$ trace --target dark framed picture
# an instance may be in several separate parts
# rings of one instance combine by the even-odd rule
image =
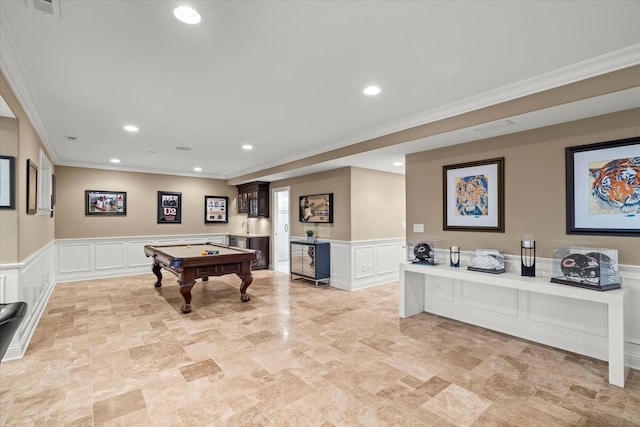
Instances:
[[[567,234],[640,236],[640,137],[625,139],[566,148],[566,178]]]
[[[205,223],[228,223],[228,197],[222,196],[204,196],[204,219]]]
[[[120,215],[126,215],[127,197],[126,192],[116,191],[85,190],[85,215],[107,216]]]
[[[158,191],[157,210],[157,223],[168,223],[181,224],[181,192],[170,192]]]
[[[299,201],[299,221],[307,223],[333,223],[333,193],[328,193],[322,194],[300,196]]]
[[[486,160],[443,166],[443,230],[504,232],[505,228],[504,221],[504,158],[496,158]]]
[[[15,209],[15,157],[11,156],[0,156],[0,209]]]
[[[37,210],[37,186],[38,168],[36,164],[28,158],[27,163],[27,195],[26,214],[36,214]]]

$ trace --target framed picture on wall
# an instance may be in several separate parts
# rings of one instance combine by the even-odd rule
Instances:
[[[127,197],[127,193],[119,191],[109,191],[85,190],[85,215],[105,216],[126,215]]]
[[[15,157],[11,156],[0,156],[0,209],[15,209]]]
[[[27,163],[27,183],[26,202],[27,200],[26,209],[26,213],[31,215],[32,214],[36,214],[37,210],[37,186],[38,168],[36,164],[28,158]]]
[[[625,139],[565,148],[566,176],[567,234],[640,236],[640,137]]]
[[[322,194],[300,196],[299,201],[299,221],[309,223],[333,223],[333,193],[328,193]]]
[[[443,230],[505,232],[504,219],[504,158],[495,158],[486,160],[443,166]]]
[[[157,210],[157,223],[162,224],[172,223],[177,224],[181,224],[181,192],[170,192],[158,191]]]
[[[205,223],[228,223],[228,197],[222,196],[204,196],[204,219]]]

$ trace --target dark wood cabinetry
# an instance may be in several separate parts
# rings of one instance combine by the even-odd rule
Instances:
[[[252,266],[252,270],[263,269],[267,269],[269,266],[269,259],[270,255],[269,250],[270,246],[269,244],[269,236],[255,236],[229,235],[229,246],[239,247],[245,249],[253,249],[258,251],[258,258]]]
[[[247,213],[249,217],[269,217],[269,187],[270,183],[266,182],[251,182],[253,183],[242,184],[237,186],[238,190],[238,213]]]

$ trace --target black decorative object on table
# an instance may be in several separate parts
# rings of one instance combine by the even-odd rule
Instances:
[[[450,266],[453,267],[460,267],[460,250],[459,246],[451,246],[450,249]]]
[[[535,250],[535,241],[532,235],[526,234],[522,237],[521,244],[521,276],[531,277],[535,277],[535,259],[536,255]]]

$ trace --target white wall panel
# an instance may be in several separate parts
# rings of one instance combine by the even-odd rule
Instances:
[[[451,279],[436,279],[430,276],[425,276],[425,296],[427,300],[431,299],[435,299],[448,302],[453,303],[455,299],[455,282]]]
[[[527,319],[533,321],[546,324],[605,337],[607,336],[607,307],[602,304],[562,297],[537,294],[528,294]]]
[[[377,274],[398,273],[398,256],[397,245],[391,244],[381,244],[376,247],[376,255],[375,270]]]
[[[371,245],[366,246],[358,246],[353,249],[354,257],[354,267],[355,271],[354,276],[356,279],[375,276],[374,269],[373,269],[375,258],[375,248]]]
[[[58,272],[64,273],[75,272],[90,271],[92,270],[93,248],[92,242],[86,242],[82,243],[62,243],[58,245],[59,261],[58,268]]]
[[[472,307],[512,316],[518,316],[518,291],[514,289],[503,289],[478,283],[466,282],[462,282],[460,288],[460,303],[465,306]]]
[[[127,258],[129,266],[151,266],[151,259],[144,254],[144,246],[153,244],[152,240],[145,240],[143,241],[132,241],[128,242],[128,249]]]
[[[96,250],[96,261],[95,265],[97,270],[119,268],[126,267],[124,262],[125,258],[126,242],[99,242],[95,244]]]

